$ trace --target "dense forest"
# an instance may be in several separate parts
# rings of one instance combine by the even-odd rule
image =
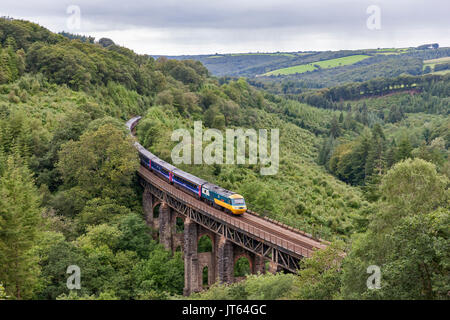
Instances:
[[[157,58],[137,54],[104,38],[97,42],[93,38],[67,34],[56,34],[27,21],[0,18],[0,299],[181,299],[184,283],[182,254],[168,252],[154,240],[155,232],[146,225],[141,206],[142,191],[136,176],[138,157],[123,123],[135,114],[144,116],[136,130],[142,145],[169,162],[174,143],[170,138],[174,128],[193,130],[194,120],[202,120],[205,128],[280,128],[280,171],[274,176],[259,176],[259,165],[183,165],[182,169],[244,195],[250,209],[330,241],[331,245],[303,262],[298,274],[252,275],[233,285],[216,285],[189,298],[199,299],[449,299],[449,176],[449,76],[423,75],[391,78],[304,92],[282,92],[262,90],[243,79],[214,78],[200,61]],[[67,290],[67,266],[76,264],[84,271],[82,290]],[[382,288],[370,291],[366,285],[368,265],[379,265],[382,270]],[[343,53],[325,52],[322,59],[339,58]]]

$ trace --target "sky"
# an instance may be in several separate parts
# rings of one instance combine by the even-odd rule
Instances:
[[[450,46],[450,1],[445,0],[301,0],[117,0],[0,0],[0,16],[10,16],[17,19],[25,19],[39,24],[55,32],[67,31],[72,33],[94,36],[97,40],[103,37],[111,38],[115,43],[129,48],[140,54],[165,55],[265,52],[319,51],[349,49],[405,47],[437,42],[442,46]]]

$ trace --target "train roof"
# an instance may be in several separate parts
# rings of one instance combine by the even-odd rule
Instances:
[[[126,124],[127,128],[131,131],[133,124],[137,121],[141,119],[141,116],[138,116],[134,117],[126,122]]]
[[[180,169],[177,168],[173,170],[173,172],[174,174],[194,183],[198,185],[202,185],[207,183],[207,181],[197,177]]]
[[[211,190],[223,196],[229,197],[235,194],[237,194],[236,193],[223,188],[214,184],[207,182],[204,186],[209,190]]]
[[[143,155],[149,159],[154,160],[152,159],[156,158],[158,157],[146,149],[140,144],[137,142],[135,142],[134,145],[138,150],[139,153]]]
[[[164,168],[165,169],[169,171],[174,171],[172,170],[178,169],[176,167],[165,161],[161,159],[156,156],[150,160],[153,160],[151,161],[158,164]]]
[[[158,164],[164,168],[169,171],[173,171],[177,169],[176,167],[165,161],[161,159],[146,149],[140,144],[137,142],[135,142],[135,146],[138,150],[138,152],[146,157],[152,161]]]

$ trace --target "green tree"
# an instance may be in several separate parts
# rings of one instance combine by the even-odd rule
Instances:
[[[223,130],[225,127],[226,122],[225,117],[224,115],[219,113],[219,114],[215,116],[212,125],[212,127],[220,130]]]
[[[32,176],[29,170],[17,156],[10,156],[7,160],[6,168],[3,175],[0,179],[0,266],[0,280],[4,285],[9,296],[18,299],[26,299],[31,297],[34,285],[36,284],[39,271],[37,267],[37,257],[31,253],[31,249],[38,235],[41,218],[40,199],[37,188],[34,185]]]
[[[134,175],[138,167],[138,162],[137,153],[132,143],[131,138],[127,137],[124,132],[116,128],[110,124],[106,124],[94,131],[87,132],[81,136],[79,141],[71,141],[63,145],[59,155],[59,161],[57,166],[61,173],[62,178],[66,187],[72,187],[77,186],[88,192],[93,197],[108,197],[116,200],[120,203],[127,203],[131,197],[133,199],[131,186]]]
[[[136,214],[129,214],[123,217],[122,217],[118,225],[119,229],[123,236],[119,239],[118,248],[124,251],[131,251],[135,252],[141,258],[147,258],[151,251],[155,250],[156,242],[151,239],[149,231],[149,227],[147,226],[142,218]]]
[[[328,162],[332,154],[334,147],[335,142],[333,136],[329,135],[331,136],[328,139],[324,140],[324,142],[320,150],[319,149],[318,162],[321,165],[326,165]]]
[[[92,248],[100,247],[104,246],[112,251],[116,251],[122,234],[118,229],[117,226],[110,226],[106,224],[102,224],[94,226],[89,226],[86,233],[82,235],[77,239],[77,243],[80,247],[89,251]]]
[[[330,128],[330,135],[334,138],[335,138],[341,135],[341,129],[338,121],[335,115],[334,115],[331,121]]]
[[[411,153],[413,149],[411,145],[410,141],[408,137],[404,137],[399,143],[396,149],[395,158],[396,162],[409,158],[411,158]]]
[[[381,185],[381,190],[384,202],[388,206],[384,218],[392,214],[392,224],[397,219],[404,216],[429,212],[440,206],[446,205],[449,195],[446,189],[448,181],[445,177],[437,174],[435,165],[421,159],[408,160],[398,163],[383,177]]]
[[[1,282],[0,285],[0,300],[5,300],[7,297],[6,293],[2,284]]]
[[[444,298],[448,289],[448,282],[442,279],[448,279],[449,269],[449,235],[448,178],[438,175],[434,165],[420,159],[408,160],[395,164],[382,179],[381,186],[381,200],[376,213],[373,217],[366,234],[358,235],[354,237],[351,251],[343,266],[342,291],[344,298],[395,299],[436,299]],[[367,288],[366,283],[368,276],[366,272],[369,265],[378,265],[381,270],[381,290],[371,290]]]
[[[86,203],[84,207],[82,212],[76,217],[76,220],[79,230],[85,230],[88,225],[95,225],[117,221],[126,215],[131,214],[131,210],[124,206],[118,205],[114,200],[108,199],[94,198]]]
[[[295,280],[295,275],[278,273],[276,274],[267,273],[267,274],[261,276],[253,275],[248,276],[245,282],[245,291],[247,294],[249,300],[271,300],[287,298],[292,290],[294,286]]]
[[[171,253],[159,247],[151,253],[147,260],[143,260],[135,266],[133,272],[136,285],[137,295],[145,295],[153,291],[159,293],[161,298],[167,297],[167,294],[181,294],[184,286],[184,264],[181,256],[181,252],[176,252],[172,258]]]
[[[386,165],[385,157],[386,158],[385,152],[386,148],[385,137],[382,130],[381,126],[379,124],[375,124],[372,130],[372,139],[368,153],[365,168],[366,183],[368,178],[375,174],[376,175],[381,176],[384,172]]]
[[[106,47],[113,45],[114,45],[114,43],[111,39],[107,38],[100,38],[98,42],[101,46]]]
[[[393,140],[390,145],[387,152],[386,153],[386,165],[388,169],[392,167],[393,166],[395,162],[395,158],[396,148],[395,140]]]
[[[205,112],[204,116],[205,126],[210,127],[210,128],[212,127],[216,128],[214,126],[215,119],[221,115],[219,110],[217,106],[212,106]]]
[[[295,288],[292,293],[292,298],[297,299],[323,299],[330,300],[338,297],[340,292],[342,267],[341,265],[344,257],[344,243],[340,242],[335,242],[326,248],[326,249],[315,251],[311,258],[302,260],[301,266],[298,272],[298,277],[295,281]]]
[[[389,236],[394,247],[387,258],[388,262],[384,265],[382,274],[385,284],[383,288],[383,298],[390,299],[448,299],[450,270],[449,262],[450,258],[450,208],[441,208],[423,215],[408,216],[397,225]]]

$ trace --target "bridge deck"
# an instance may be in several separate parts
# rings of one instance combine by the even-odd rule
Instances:
[[[226,223],[250,234],[266,242],[274,244],[294,253],[300,257],[310,257],[314,249],[322,249],[326,247],[324,243],[288,229],[258,216],[247,214],[240,216],[233,216],[208,205],[196,198],[185,193],[157,176],[145,168],[141,166],[139,170],[139,175],[149,182],[157,186],[166,192],[179,199],[192,207],[205,212]]]

